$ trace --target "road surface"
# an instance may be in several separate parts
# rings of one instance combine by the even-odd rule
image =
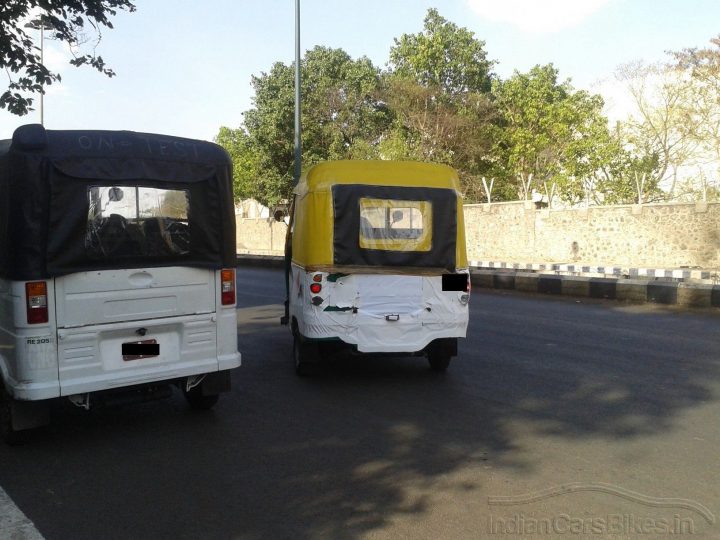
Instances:
[[[238,271],[239,337],[244,365],[233,374],[234,389],[210,414],[190,411],[179,394],[166,401],[86,412],[67,404],[54,409],[53,424],[20,447],[0,446],[0,485],[47,539],[148,538],[510,538],[525,537],[608,538],[655,538],[673,532],[695,532],[694,538],[720,538],[720,317],[712,312],[683,312],[655,306],[626,306],[613,302],[554,298],[474,290],[468,336],[446,374],[433,373],[423,359],[352,359],[328,365],[316,378],[297,378],[293,372],[290,331],[278,324],[284,292],[281,271],[243,268]]]

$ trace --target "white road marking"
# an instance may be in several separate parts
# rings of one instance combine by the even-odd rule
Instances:
[[[23,540],[44,540],[43,537],[34,525],[14,503],[4,490],[0,486],[0,539]]]

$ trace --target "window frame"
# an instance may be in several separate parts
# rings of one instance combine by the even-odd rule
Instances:
[[[431,201],[423,200],[412,200],[361,197],[358,199],[360,220],[364,218],[363,209],[378,208],[388,211],[406,209],[417,209],[421,216],[422,226],[422,233],[416,238],[368,238],[363,233],[362,222],[359,226],[358,242],[361,249],[409,252],[429,252],[432,248],[432,224],[433,206]]]

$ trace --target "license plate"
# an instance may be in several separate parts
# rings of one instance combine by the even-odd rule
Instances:
[[[122,345],[122,357],[124,361],[129,361],[147,358],[156,357],[160,355],[160,349],[156,339],[148,339],[144,340],[124,343]]]

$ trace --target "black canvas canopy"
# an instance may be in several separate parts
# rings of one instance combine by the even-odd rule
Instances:
[[[22,280],[45,278],[84,270],[162,266],[232,267],[236,265],[235,224],[232,184],[232,165],[228,154],[218,145],[203,141],[168,136],[122,131],[62,131],[46,130],[40,125],[32,124],[17,128],[11,140],[0,141],[0,277]],[[182,254],[143,252],[142,256],[131,251],[121,252],[111,258],[94,258],[86,246],[89,206],[88,191],[98,185],[157,188],[165,190],[179,190],[187,194],[188,244]]]
[[[333,240],[334,264],[340,266],[352,266],[406,268],[443,268],[453,272],[456,268],[457,196],[455,191],[447,188],[384,186],[357,184],[339,184],[332,186],[334,221]],[[426,251],[400,249],[396,250],[364,248],[359,244],[361,222],[359,201],[364,198],[404,201],[426,201],[432,203],[431,222],[431,242]]]

